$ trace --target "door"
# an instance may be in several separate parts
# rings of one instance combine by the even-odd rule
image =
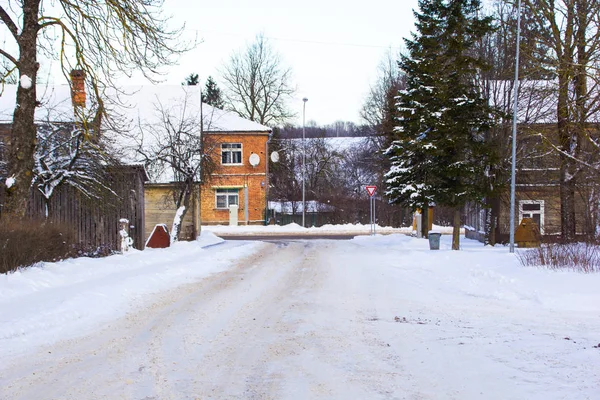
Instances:
[[[523,200],[519,202],[519,222],[524,218],[531,218],[536,223],[540,230],[540,234],[544,233],[544,200]]]

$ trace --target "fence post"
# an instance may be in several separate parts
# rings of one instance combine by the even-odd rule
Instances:
[[[119,233],[121,237],[121,252],[124,253],[128,251],[132,247],[133,243],[133,239],[130,237],[128,232],[129,228],[129,220],[124,218],[120,219],[120,229]]]

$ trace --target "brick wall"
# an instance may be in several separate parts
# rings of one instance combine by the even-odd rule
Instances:
[[[266,205],[266,177],[263,173],[262,175],[241,175],[222,177],[216,177],[211,180],[210,184],[204,185],[201,190],[201,216],[202,224],[223,224],[227,225],[229,222],[229,209],[216,209],[216,190],[219,188],[234,188],[238,190],[239,198],[238,221],[241,225],[246,223],[245,198],[246,191],[244,187],[248,186],[248,224],[259,224],[264,222],[264,213]]]
[[[240,224],[246,224],[245,193],[248,186],[248,224],[264,223],[264,213],[266,206],[266,191],[268,186],[267,167],[267,155],[266,143],[268,139],[268,133],[259,133],[255,134],[225,134],[213,135],[216,143],[242,143],[242,159],[243,165],[230,166],[221,164],[221,154],[220,145],[216,145],[212,157],[218,161],[219,167],[207,182],[201,188],[201,218],[203,224],[229,224],[229,210],[216,209],[216,189],[221,188],[237,188],[239,195],[239,201],[238,220]],[[249,157],[253,152],[260,157],[260,164],[253,168],[249,162]]]

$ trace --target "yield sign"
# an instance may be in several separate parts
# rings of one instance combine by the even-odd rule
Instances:
[[[366,186],[366,189],[370,197],[371,195],[371,198],[374,194],[376,190],[376,186]]]

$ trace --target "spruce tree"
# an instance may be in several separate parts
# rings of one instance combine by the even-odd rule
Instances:
[[[438,134],[436,130],[436,118],[443,106],[434,92],[434,88],[440,84],[436,80],[436,72],[439,66],[439,30],[442,1],[421,1],[419,3],[421,14],[415,12],[418,34],[412,33],[412,39],[404,39],[409,53],[401,56],[399,65],[406,79],[406,89],[399,92],[397,108],[399,124],[396,128],[395,140],[386,152],[390,159],[392,165],[387,175],[387,194],[392,202],[399,203],[412,209],[421,209],[426,217],[428,207],[433,201],[433,186],[435,154],[437,149],[429,142]],[[425,236],[429,222],[422,220]]]
[[[221,91],[218,87],[216,83],[210,75],[207,80],[203,94],[203,101],[207,104],[219,109],[224,109],[224,103],[222,97]]]
[[[199,84],[199,75],[197,74],[192,73],[188,76],[187,76],[182,84],[182,85],[195,86]]]
[[[484,140],[484,132],[490,127],[492,110],[483,98],[476,80],[479,71],[485,66],[474,50],[479,40],[492,30],[491,19],[478,17],[481,6],[479,0],[419,0],[420,12],[415,12],[417,32],[406,43],[409,54],[402,57],[399,64],[406,76],[407,89],[399,93],[398,107],[400,116],[396,139],[388,150],[392,165],[387,175],[388,194],[392,200],[414,208],[422,208],[425,216],[430,203],[455,207],[453,249],[459,250],[460,215],[466,201],[481,200],[485,195],[484,179],[487,155],[491,152]]]

